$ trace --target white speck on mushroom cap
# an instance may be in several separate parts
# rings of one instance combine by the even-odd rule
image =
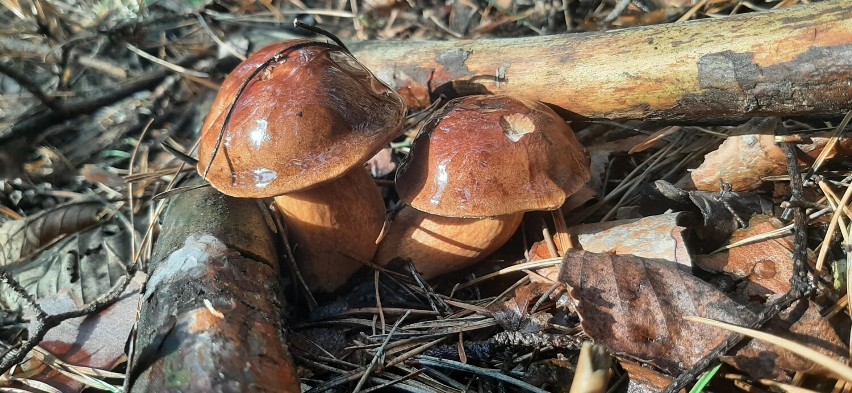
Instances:
[[[447,169],[450,159],[446,159],[439,162],[437,166],[437,173],[435,177],[434,177],[436,185],[436,190],[430,199],[431,203],[436,206],[439,205],[440,201],[449,181],[449,175]]]
[[[256,188],[263,189],[270,185],[279,175],[274,171],[266,168],[257,168],[253,170],[254,180]]]
[[[501,119],[501,125],[505,135],[511,142],[517,142],[525,135],[529,133],[535,132],[536,128],[532,120],[527,115],[517,113],[505,116]]]
[[[265,119],[257,119],[254,127],[249,133],[249,138],[252,145],[255,149],[260,149],[264,143],[269,141],[271,138],[268,132],[268,121]]]

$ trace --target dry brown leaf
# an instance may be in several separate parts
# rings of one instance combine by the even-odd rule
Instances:
[[[694,251],[699,252],[709,252],[717,248],[730,238],[731,234],[748,220],[753,214],[772,214],[774,205],[763,196],[753,193],[691,191],[685,191],[663,180],[658,180],[643,190],[642,201],[638,204],[642,207],[641,212],[647,215],[654,214],[668,210],[690,212],[699,214],[702,221],[690,227],[701,240]]]
[[[116,303],[96,314],[67,320],[49,331],[40,344],[43,349],[65,362],[73,365],[111,371],[125,359],[125,345],[136,318],[140,293],[144,279],[144,274],[138,272]],[[35,378],[65,392],[80,392],[84,386],[81,382],[64,375],[34,358],[32,358],[22,366],[21,372],[26,373],[41,369]],[[76,310],[81,307],[83,302],[69,290],[63,290],[48,298],[42,299],[38,302],[47,313],[54,314]]]
[[[614,154],[627,153],[630,149],[639,144],[646,141],[647,136],[642,134],[620,138],[613,141],[592,143],[586,147],[590,157],[591,179],[587,184],[592,189],[599,193],[603,186],[603,180],[611,158]]]
[[[493,315],[498,324],[506,330],[513,332],[518,331],[528,333],[533,333],[541,331],[545,329],[549,320],[553,315],[543,312],[535,312],[531,313],[530,307],[534,305],[542,295],[548,292],[552,284],[536,283],[531,283],[517,289],[513,298],[500,305],[498,309]]]
[[[120,176],[99,167],[93,164],[85,164],[79,173],[90,183],[94,184],[101,183],[111,188],[116,188],[124,186],[127,182]]]
[[[32,295],[37,299],[51,297],[61,290],[70,291],[84,302],[89,303],[108,291],[118,280],[126,274],[126,265],[132,262],[130,248],[131,234],[114,224],[104,224],[61,239],[40,253],[36,258],[6,266],[3,268]],[[22,303],[17,293],[6,288],[0,291],[0,306],[7,311],[18,311]],[[63,228],[65,224],[55,224]]]
[[[786,293],[790,288],[790,280],[792,276],[793,256],[793,235],[781,238],[771,239],[733,248],[716,254],[696,256],[696,264],[706,270],[716,272],[725,272],[737,279],[745,279],[745,284],[740,293],[745,296],[756,296],[766,299],[771,295]],[[775,218],[763,215],[754,215],[746,228],[735,231],[728,244],[733,243],[783,227],[782,223]]]
[[[672,382],[672,378],[642,365],[638,362],[627,360],[623,360],[619,363],[625,370],[629,377],[629,392],[638,393],[656,393],[662,391]]]
[[[848,346],[838,335],[835,329],[828,321],[821,317],[818,309],[815,305],[800,301],[784,312],[777,318],[770,321],[764,330],[768,333],[788,339],[807,346],[825,355],[842,360],[849,354]],[[789,382],[791,377],[786,373],[792,371],[812,374],[827,375],[825,371],[812,362],[785,350],[761,340],[751,340],[748,345],[727,360],[753,377],[771,379],[782,382]]]
[[[98,202],[86,201],[88,202],[73,202],[61,205],[51,210],[46,210],[22,220],[10,221],[0,226],[0,266],[5,266],[24,257],[28,257],[47,244],[62,234],[72,233],[93,225],[97,222],[97,216],[104,206]]]
[[[560,280],[571,288],[569,293],[582,321],[581,325],[586,334],[615,354],[641,359],[672,375],[678,375],[727,338],[728,334],[725,330],[683,320],[682,316],[700,316],[742,325],[753,319],[753,315],[711,285],[673,266],[672,262],[626,255],[599,254],[582,251],[569,251],[564,258]]]
[[[569,228],[569,234],[576,239],[575,243],[583,250],[600,253],[605,252],[621,255],[630,254],[645,258],[662,259],[677,263],[687,268],[691,268],[692,264],[690,255],[683,237],[685,214],[680,212],[647,217],[639,219],[622,220],[590,224],[582,224]]]

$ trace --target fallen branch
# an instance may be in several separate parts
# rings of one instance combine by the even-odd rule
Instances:
[[[127,375],[128,393],[176,391],[188,392],[239,391],[299,392],[299,380],[283,334],[279,269],[274,236],[269,229],[256,200],[227,198],[210,187],[177,193],[168,209],[149,269],[150,275],[142,301],[134,351]]]
[[[739,118],[762,115],[792,116],[839,112],[852,106],[852,7],[849,1],[828,1],[783,10],[682,23],[660,25],[607,32],[453,42],[439,41],[368,41],[348,44],[354,55],[383,80],[389,83],[415,108],[425,107],[441,93],[451,96],[467,92],[504,93],[541,100],[585,118],[670,120]]]

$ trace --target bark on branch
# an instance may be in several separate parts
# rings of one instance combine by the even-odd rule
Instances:
[[[282,298],[279,283],[279,270],[274,237],[268,228],[256,201],[226,197],[210,187],[177,194],[166,212],[162,231],[156,244],[140,312],[134,354],[128,373],[128,392],[238,392],[253,391],[276,392],[299,392],[299,380],[283,334],[281,315]]]
[[[511,94],[543,101],[585,118],[670,120],[739,118],[760,115],[789,116],[839,112],[852,106],[852,1],[828,1],[784,10],[683,23],[660,25],[607,32],[453,42],[423,41],[390,42],[370,41],[348,44],[354,55],[371,70],[401,93],[412,108],[424,108],[438,94],[470,91]]]

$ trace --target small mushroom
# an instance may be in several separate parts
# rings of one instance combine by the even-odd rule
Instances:
[[[558,209],[567,197],[582,187],[590,179],[589,158],[564,120],[542,103],[498,95],[493,96],[471,96],[452,100],[430,118],[415,139],[411,152],[400,165],[396,179],[396,189],[402,200],[409,205],[401,210],[382,241],[376,255],[376,263],[386,264],[395,258],[409,258],[426,279],[467,266],[483,259],[505,243],[517,229],[525,211]]]
[[[381,230],[385,215],[383,200],[377,186],[361,165],[399,134],[406,108],[400,96],[381,82],[343,48],[337,45],[306,40],[297,40],[272,45],[258,51],[237,67],[225,80],[204,123],[199,148],[198,172],[204,175],[215,188],[230,196],[258,198],[273,197],[297,243],[297,262],[310,290],[331,291],[341,285],[362,265],[358,260],[371,260],[376,249],[375,240]]]

